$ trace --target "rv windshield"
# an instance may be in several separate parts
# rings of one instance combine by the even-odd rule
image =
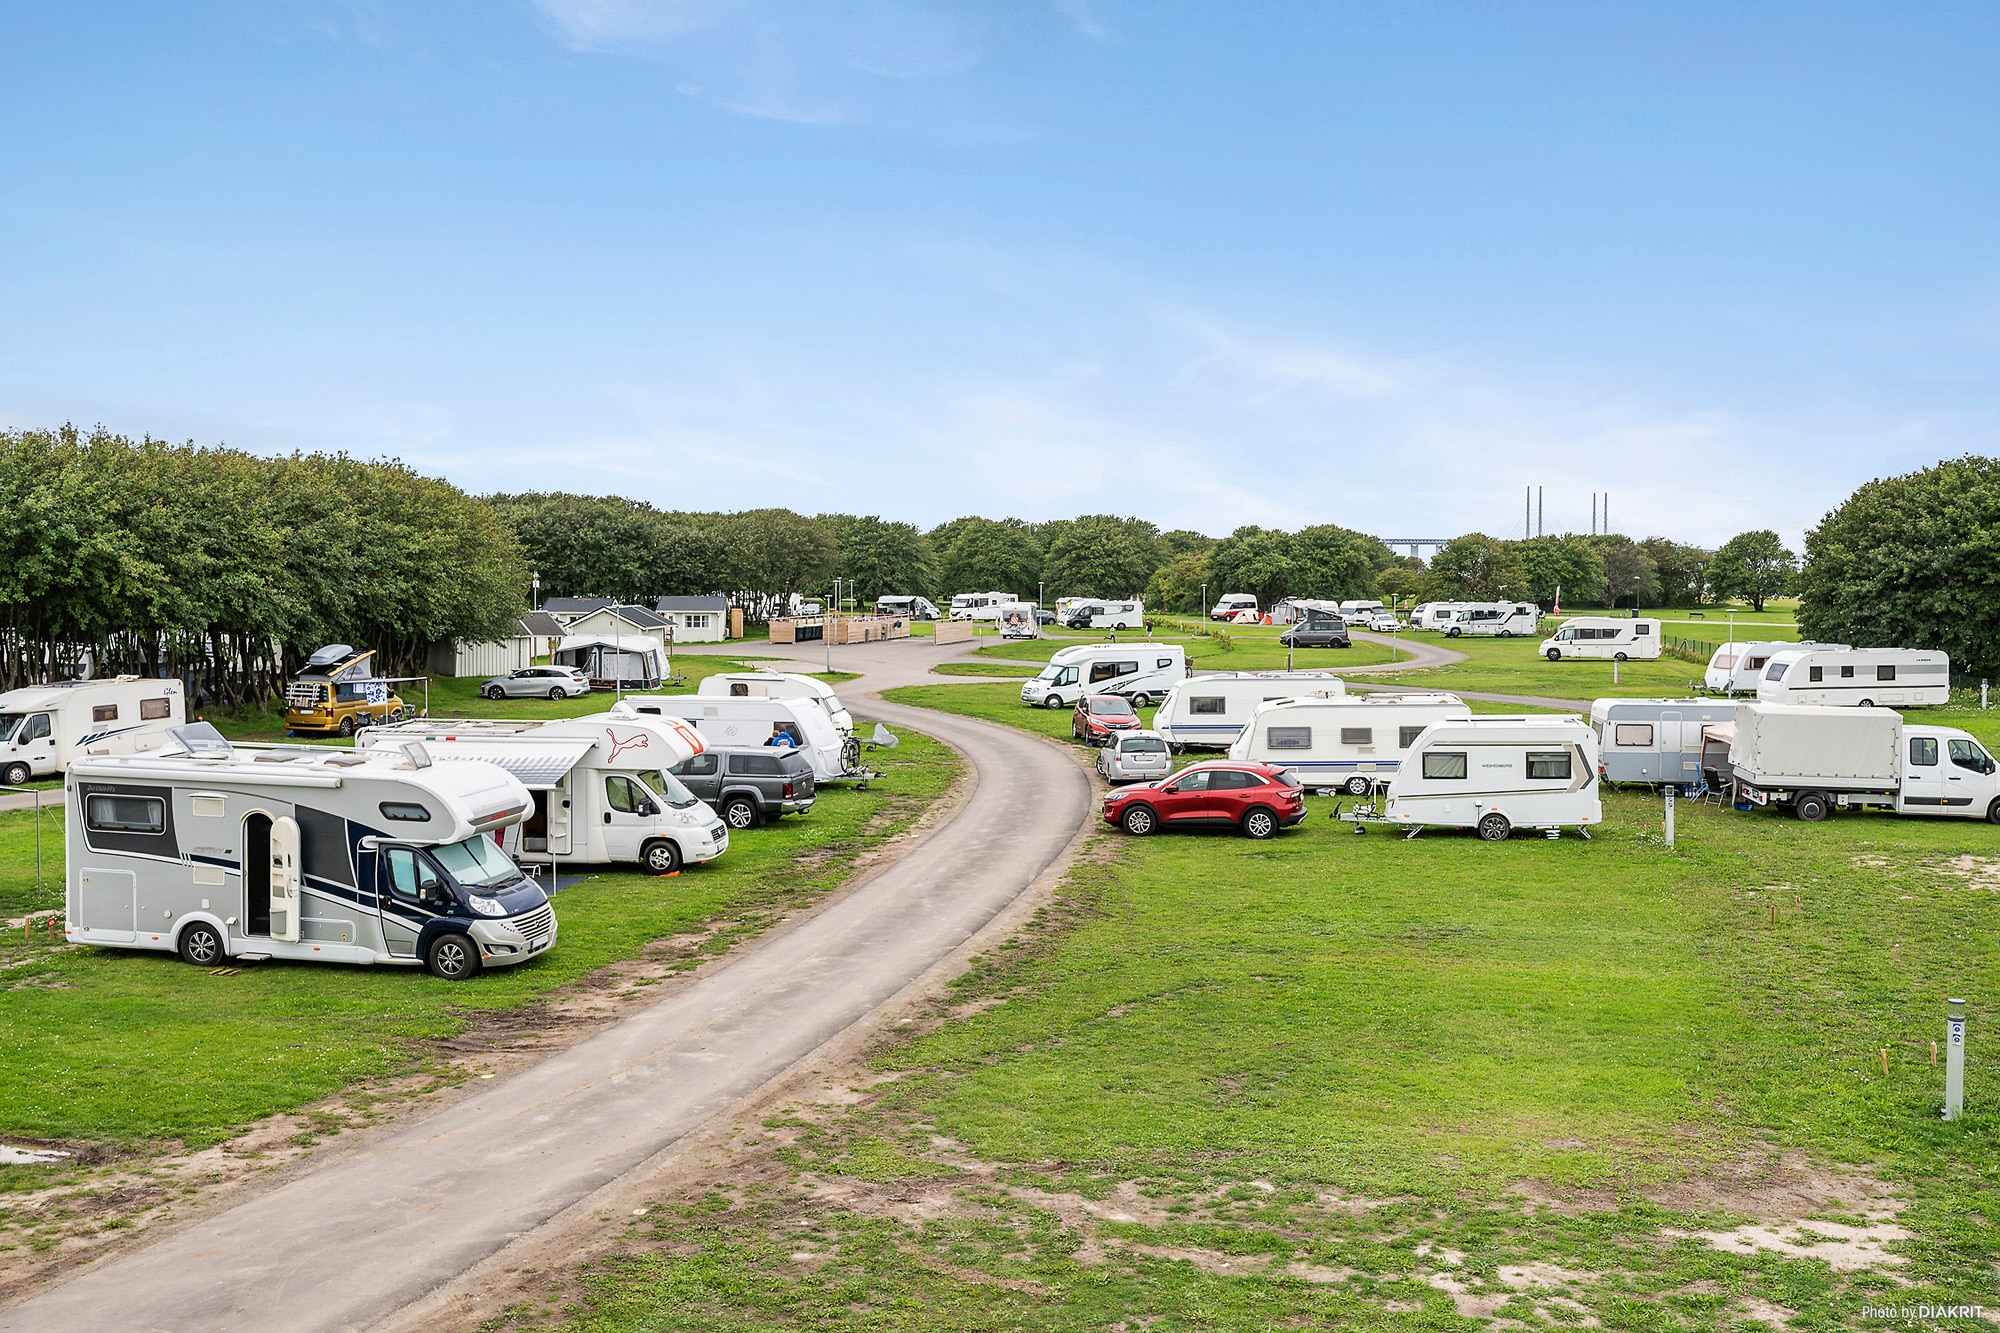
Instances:
[[[675,777],[657,770],[638,771],[633,776],[671,807],[677,809],[688,809],[697,804],[697,798]]]
[[[0,714],[0,742],[5,742],[11,739],[13,734],[25,715],[16,713]]]
[[[468,889],[496,887],[514,882],[522,878],[522,872],[487,835],[481,834],[456,843],[438,846],[432,849],[432,854],[460,885]]]

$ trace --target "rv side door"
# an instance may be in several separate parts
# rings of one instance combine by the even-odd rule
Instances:
[[[291,816],[284,816],[272,820],[269,844],[270,868],[269,882],[270,936],[274,941],[297,942],[300,938],[301,894],[299,880],[301,841],[299,824]]]

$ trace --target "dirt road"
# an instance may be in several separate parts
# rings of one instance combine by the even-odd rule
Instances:
[[[842,690],[860,717],[918,727],[960,749],[975,769],[976,783],[956,813],[911,851],[811,914],[774,933],[650,1009],[426,1119],[131,1253],[116,1257],[0,1315],[0,1328],[15,1333],[130,1331],[301,1333],[365,1328],[389,1317],[690,1133],[864,1018],[989,921],[1055,862],[1092,809],[1089,782],[1076,762],[1039,739],[983,723],[862,699],[861,691],[927,680],[930,663],[962,652],[915,640],[835,649],[837,667],[865,675]]]

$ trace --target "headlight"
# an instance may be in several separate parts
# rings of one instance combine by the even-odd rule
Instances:
[[[507,909],[495,898],[476,895],[468,895],[468,901],[473,910],[485,916],[494,917],[502,917],[508,915]]]

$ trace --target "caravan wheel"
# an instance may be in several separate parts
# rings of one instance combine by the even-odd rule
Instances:
[[[1614,660],[1622,663],[1628,660],[1628,655],[1623,652],[1618,652],[1614,654]]]
[[[1482,817],[1477,826],[1478,836],[1483,840],[1491,842],[1504,841],[1508,839],[1511,833],[1511,824],[1507,817],[1498,812],[1492,812]]]
[[[1349,778],[1344,785],[1344,789],[1347,794],[1358,797],[1367,795],[1372,787],[1372,781],[1368,777],[1357,774]]]

